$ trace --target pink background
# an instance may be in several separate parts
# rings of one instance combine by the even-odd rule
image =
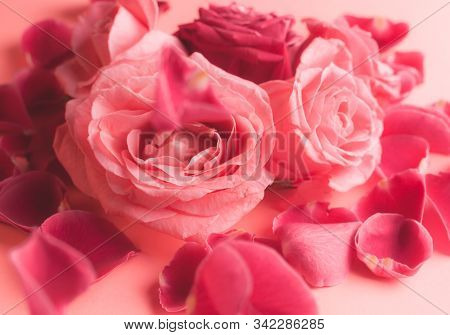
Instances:
[[[241,4],[250,4],[262,11],[274,11],[280,14],[292,14],[298,17],[312,16],[329,20],[343,13],[377,16],[388,16],[393,19],[407,21],[413,28],[408,37],[396,48],[404,50],[418,49],[425,53],[426,83],[418,88],[408,100],[413,103],[426,104],[445,98],[450,99],[450,5],[430,17],[425,19],[445,4],[444,0],[411,1],[407,0],[384,0],[372,1],[350,0],[240,0]],[[335,287],[314,290],[322,314],[439,314],[443,311],[450,312],[450,252],[448,247],[444,251],[439,245],[433,256],[422,268],[416,276],[399,281],[376,279],[361,265],[356,264],[355,268],[344,283]],[[92,286],[69,306],[67,312],[71,314],[149,314],[162,312],[157,302],[157,288],[158,274],[181,243],[165,236],[154,232],[136,224],[127,233],[143,252],[128,262],[118,267],[105,278]],[[0,83],[10,80],[17,69],[27,65],[18,45],[22,31],[30,24],[26,21],[35,22],[52,16],[71,21],[88,4],[88,0],[42,0],[38,1],[22,0],[0,0],[0,20],[2,28],[0,44]],[[28,312],[19,281],[7,258],[8,250],[25,239],[27,235],[0,223],[0,311],[19,315]],[[172,33],[178,24],[188,22],[196,17],[197,8],[209,4],[207,0],[170,0],[171,10],[160,18],[159,28]],[[239,226],[250,230],[254,229],[263,233],[270,230],[272,218],[279,212],[273,208],[273,196],[268,198],[240,222]],[[342,204],[343,199],[336,197],[335,204]],[[16,13],[5,7],[2,3],[12,6]],[[217,0],[213,3],[225,4],[230,2]]]

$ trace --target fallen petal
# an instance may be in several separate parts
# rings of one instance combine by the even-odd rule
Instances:
[[[27,241],[24,245],[18,247],[11,252],[11,260],[19,274],[25,290],[31,314],[62,314],[66,305],[85,290],[96,278],[94,270],[90,262],[79,252],[73,248],[49,235],[44,234],[36,230]]]
[[[356,234],[355,241],[358,258],[365,263],[370,270],[378,276],[389,278],[396,278],[414,275],[428,258],[431,257],[433,250],[433,244],[432,239],[428,232],[420,223],[415,220],[407,218],[399,214],[375,214],[365,221],[361,226]]]
[[[426,180],[427,198],[432,208],[435,212],[437,214],[436,218],[440,221],[440,223],[445,229],[447,233],[448,239],[450,242],[450,173],[441,173],[438,175],[434,175],[430,174],[426,175]]]
[[[342,282],[348,273],[352,262],[355,256],[354,247],[354,237],[360,223],[356,216],[350,211],[344,208],[338,208],[328,209],[328,203],[314,203],[304,207],[292,207],[275,218],[273,226],[274,234],[281,240],[282,253],[285,258],[305,279],[311,285],[316,287],[333,286]]]

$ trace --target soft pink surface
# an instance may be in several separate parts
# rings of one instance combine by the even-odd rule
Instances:
[[[413,29],[409,35],[397,48],[403,50],[420,49],[425,55],[425,84],[418,88],[408,100],[412,103],[427,104],[443,98],[450,99],[449,83],[450,65],[450,46],[448,42],[450,27],[450,5],[446,7],[422,23],[424,19],[448,2],[444,0],[431,0],[412,3],[408,0],[381,0],[377,1],[337,0],[294,1],[290,0],[240,0],[241,4],[250,4],[262,11],[274,10],[280,14],[293,14],[299,17],[316,17],[329,20],[343,13],[359,15],[387,15],[391,18],[408,21]],[[425,263],[416,276],[399,281],[381,280],[373,276],[362,263],[356,265],[345,282],[337,287],[315,289],[313,293],[317,298],[320,314],[436,314],[450,311],[450,290],[448,286],[450,279],[450,245],[445,250],[437,249],[429,261]],[[162,312],[157,299],[158,275],[162,268],[170,259],[181,243],[171,238],[135,224],[126,234],[143,250],[141,254],[121,265],[79,297],[70,305],[67,312],[73,314],[145,314]],[[70,19],[78,15],[88,0],[42,0],[36,3],[25,0],[1,0],[0,5],[0,21],[3,26],[0,43],[0,83],[10,79],[16,70],[27,64],[19,48],[21,32],[32,22],[51,17]],[[25,239],[26,235],[18,230],[0,223],[0,313],[24,314],[28,312],[20,282],[7,257],[8,250]],[[197,16],[197,7],[207,5],[207,0],[170,0],[171,10],[160,18],[159,28],[172,32],[177,24],[188,22]],[[267,234],[270,230],[272,218],[279,212],[270,205],[277,196],[271,195],[240,222],[239,227]],[[349,200],[336,197],[332,203],[340,206],[349,204]],[[14,8],[17,14],[5,7],[2,2]],[[215,3],[226,4],[230,1],[216,0]],[[450,165],[447,161],[444,165],[448,170]]]

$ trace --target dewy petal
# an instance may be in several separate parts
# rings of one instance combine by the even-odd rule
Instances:
[[[12,262],[19,274],[25,289],[31,314],[62,314],[65,306],[85,290],[96,278],[94,270],[90,262],[79,252],[73,248],[51,236],[36,230],[27,241],[24,245],[18,247],[11,252],[11,258]]]
[[[159,292],[160,302],[163,308],[169,312],[177,312],[185,309],[186,300],[188,297],[192,287],[198,266],[207,254],[207,249],[199,244],[195,243],[187,243],[178,250],[169,265],[165,266],[160,277],[160,288]]]
[[[428,232],[420,223],[415,220],[407,218],[399,214],[385,214],[380,213],[372,216],[362,224],[356,235],[355,240],[358,258],[365,263],[370,270],[375,274],[382,277],[393,278],[410,276],[416,273],[424,262],[432,255],[433,249],[433,244],[432,239]]]
[[[360,199],[357,205],[357,213],[362,221],[377,213],[394,213],[401,214],[408,218],[414,219],[420,222],[423,216],[425,200],[425,181],[423,176],[416,170],[411,169],[394,175],[387,180],[383,180],[367,195]]]
[[[406,135],[412,135],[424,138],[428,143],[430,147],[430,151],[443,154],[450,154],[450,120],[443,114],[430,109],[421,108],[413,106],[399,105],[389,109],[384,120],[384,131],[383,136],[403,134]]]
[[[0,184],[0,220],[6,223],[20,227],[24,229],[29,230],[34,227],[41,225],[44,220],[53,214],[57,212],[64,196],[64,188],[61,181],[56,177],[46,172],[38,171],[33,171],[5,179]]]
[[[70,49],[71,29],[62,23],[54,20],[46,20],[37,23],[29,27],[22,36],[22,47],[25,52],[29,54],[34,64],[47,68],[53,68],[60,64],[74,55]]]
[[[92,263],[96,271],[98,277],[102,277],[115,267],[135,254],[136,248],[126,236],[121,232],[111,223],[89,212],[75,210],[71,210],[56,214],[48,218],[41,226],[42,231],[66,243],[87,257]]]
[[[429,152],[429,145],[423,138],[410,135],[393,135],[389,136],[381,137],[382,155],[380,166],[384,174],[388,177],[404,171],[408,169],[417,169],[421,170],[425,168],[427,163]]]
[[[261,244],[239,240],[230,240],[218,244],[199,266],[191,295],[188,299],[188,310],[194,314],[264,314],[274,315],[297,314],[317,314],[317,307],[315,301],[308,287],[302,279],[282,258],[276,251]]]
[[[331,286],[341,283],[345,278],[350,269],[351,263],[355,257],[354,248],[354,237],[360,223],[356,216],[350,211],[344,208],[338,208],[328,209],[328,203],[313,203],[303,207],[292,207],[278,216],[274,220],[274,232],[281,242],[283,256],[305,279],[311,285],[316,287]]]
[[[434,216],[440,221],[440,223],[445,229],[447,233],[448,239],[450,242],[450,173],[440,173],[439,175],[435,175],[431,174],[426,175],[426,181],[427,199],[431,205],[432,209],[438,215]]]

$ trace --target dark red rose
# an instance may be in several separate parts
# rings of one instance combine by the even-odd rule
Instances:
[[[291,29],[295,21],[292,16],[278,16],[273,13],[261,14],[250,8],[233,3],[228,6],[222,6],[210,5],[209,9],[199,8],[199,18],[191,23],[181,25],[175,35],[179,38],[189,52],[200,52],[212,63],[231,73],[252,81],[256,83],[279,79],[286,79],[293,76],[293,69],[297,62],[298,51],[303,39]]]

